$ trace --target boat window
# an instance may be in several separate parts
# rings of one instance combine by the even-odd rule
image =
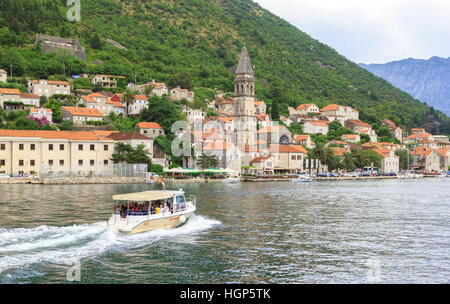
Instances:
[[[185,203],[185,199],[183,195],[180,195],[176,197],[176,201],[178,205],[179,204]]]

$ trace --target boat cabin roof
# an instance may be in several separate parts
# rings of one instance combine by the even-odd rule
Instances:
[[[131,201],[135,202],[150,201],[161,200],[171,198],[176,195],[178,194],[182,194],[184,193],[180,191],[166,190],[162,190],[158,191],[148,191],[133,193],[115,195],[113,196],[113,200],[118,201]]]

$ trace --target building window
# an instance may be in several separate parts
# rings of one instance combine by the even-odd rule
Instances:
[[[5,160],[0,160],[0,164],[1,166],[5,166]]]
[[[52,152],[53,148],[53,144],[49,144],[48,146],[48,150],[51,150]]]
[[[19,160],[19,166],[23,166],[24,164],[24,160]]]
[[[53,160],[48,160],[48,164],[49,166],[53,166]]]
[[[60,160],[59,162],[60,166],[64,166],[64,160]]]
[[[5,150],[6,149],[6,145],[5,144],[1,144],[0,146],[0,150]]]
[[[93,151],[95,150],[95,145],[93,144],[90,145],[90,150]]]
[[[24,150],[24,144],[19,144],[19,150]]]
[[[66,148],[65,147],[64,144],[60,144],[59,148],[61,152],[62,151]]]
[[[90,160],[90,165],[93,166],[95,165],[95,160]]]
[[[79,144],[78,146],[78,150],[81,151],[83,150],[83,144]]]
[[[296,156],[294,155],[292,155],[291,158],[291,160],[296,160]]]
[[[82,166],[83,164],[83,160],[79,160],[78,163],[78,165]]]
[[[30,150],[35,150],[35,144],[30,144]]]
[[[108,145],[104,145],[104,151],[108,151],[109,147]]]
[[[107,166],[108,164],[108,160],[104,160],[104,165]]]
[[[35,166],[35,160],[30,160],[30,166]]]

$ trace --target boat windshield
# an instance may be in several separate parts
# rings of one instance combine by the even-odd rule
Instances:
[[[167,199],[157,200],[153,201],[133,202],[129,202],[126,204],[122,204],[116,203],[114,207],[114,214],[119,215],[123,218],[126,218],[128,216],[143,216],[161,214],[170,214],[174,212],[173,198],[169,198]]]

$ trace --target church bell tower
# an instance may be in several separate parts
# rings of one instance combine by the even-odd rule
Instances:
[[[243,152],[246,147],[253,146],[255,142],[256,126],[257,122],[255,114],[255,79],[253,70],[247,48],[244,46],[241,52],[239,62],[235,74],[236,76],[234,82],[234,95],[235,109],[234,113],[235,125],[235,143]]]

